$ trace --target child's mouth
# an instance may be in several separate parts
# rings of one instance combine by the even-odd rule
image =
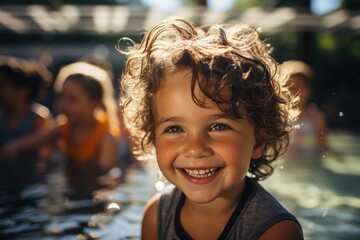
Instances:
[[[205,178],[210,177],[218,172],[221,168],[217,167],[215,167],[213,168],[195,169],[188,169],[184,168],[183,171],[183,172],[192,177],[197,178]]]

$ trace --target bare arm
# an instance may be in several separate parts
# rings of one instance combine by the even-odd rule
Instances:
[[[40,131],[47,128],[50,128],[51,124],[47,124],[50,123],[55,120],[54,119],[48,108],[39,104],[35,103],[34,105],[33,103],[32,109],[35,114],[35,118],[34,125],[35,132]],[[54,144],[55,142],[54,141],[50,141],[45,143],[38,147],[38,160],[36,166],[37,171],[40,172],[45,172],[47,168],[48,164],[48,160],[49,160],[53,151]]]
[[[158,212],[157,214],[158,209],[158,205],[160,197],[160,194],[157,194],[153,197],[152,197],[146,205],[142,222],[141,239],[146,240],[153,240],[158,239],[158,227],[157,218]]]
[[[265,232],[261,237],[260,240],[271,240],[275,239],[280,240],[304,240],[303,236],[302,231],[298,224],[297,224],[293,221],[288,220],[284,220],[277,223],[272,226],[267,230]]]
[[[27,151],[35,149],[41,145],[50,141],[52,141],[58,137],[60,133],[59,126],[65,123],[64,117],[60,117],[55,120],[51,120],[47,121],[45,126],[34,133],[25,136],[14,140],[5,145],[0,151],[0,155],[7,156],[14,156],[17,154]]]

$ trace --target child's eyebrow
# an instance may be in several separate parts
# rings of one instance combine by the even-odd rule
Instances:
[[[224,114],[216,114],[211,117],[215,120],[220,119],[226,119],[234,121],[242,120],[243,119],[247,119],[247,116],[245,116],[242,114],[241,113],[240,117],[237,117],[233,116],[230,114],[222,113]]]
[[[164,123],[169,122],[174,122],[182,120],[184,118],[178,117],[174,116],[176,117],[167,117],[159,119],[159,121],[157,121],[156,126],[158,126]]]
[[[233,120],[235,118],[229,114],[224,114],[226,113],[222,114],[216,114],[211,117],[214,119],[223,119],[221,118],[229,119]]]
[[[159,119],[159,121],[157,121],[156,126],[158,126],[164,123],[169,122],[178,122],[184,119],[185,118],[175,116],[173,117],[167,117]],[[235,118],[228,114],[222,113],[224,114],[215,114],[207,116],[212,120],[223,119],[225,119],[234,120]]]

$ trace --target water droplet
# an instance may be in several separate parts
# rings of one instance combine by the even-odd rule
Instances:
[[[155,184],[155,188],[158,192],[162,191],[165,187],[165,186],[164,182],[159,180],[159,182],[158,180]]]
[[[106,209],[108,213],[113,214],[114,214],[120,211],[121,208],[120,208],[119,204],[115,202],[111,202],[110,205],[109,203]]]
[[[120,207],[117,203],[113,202],[112,202],[108,205],[107,209],[109,210],[110,209],[120,209]]]
[[[327,216],[328,212],[326,209],[325,209],[322,214],[322,216],[323,218]]]
[[[341,117],[343,116],[343,112],[341,110],[339,113],[340,118]]]

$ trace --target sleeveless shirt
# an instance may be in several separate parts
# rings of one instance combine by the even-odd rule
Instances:
[[[100,187],[97,181],[97,177],[101,175],[97,160],[99,152],[99,148],[102,138],[107,130],[108,128],[106,121],[97,121],[96,125],[88,135],[84,141],[78,144],[74,144],[71,134],[72,130],[71,126],[67,123],[61,127],[61,132],[64,142],[64,151],[67,157],[66,172],[70,186],[76,190],[76,194],[85,198],[92,196],[92,192]]]
[[[63,137],[64,141],[65,149],[66,154],[70,156],[80,164],[90,160],[96,157],[98,152],[99,146],[102,138],[108,128],[107,123],[103,121],[97,121],[95,126],[83,142],[76,144],[74,143],[71,135],[72,131],[71,126],[67,123],[61,127],[61,133]]]
[[[246,188],[233,213],[218,239],[251,240],[259,239],[262,234],[269,228],[277,222],[285,220],[290,220],[295,222],[301,227],[297,219],[269,193],[264,189],[254,179],[246,178]],[[180,219],[180,212],[185,200],[185,196],[179,189],[172,187],[163,192],[159,202],[158,211],[158,233],[159,239],[164,239],[178,240],[191,239],[181,226]]]

